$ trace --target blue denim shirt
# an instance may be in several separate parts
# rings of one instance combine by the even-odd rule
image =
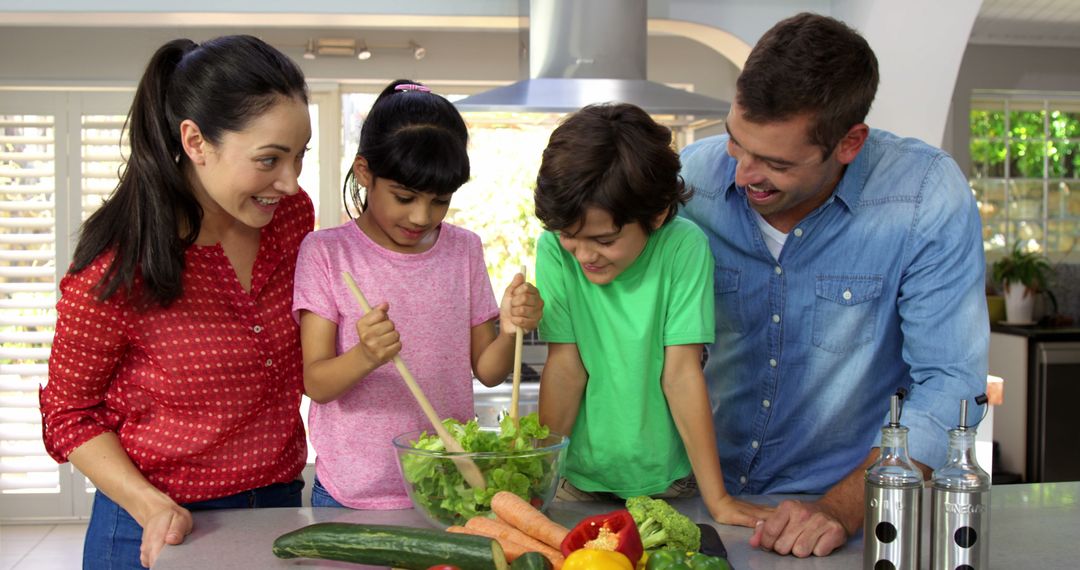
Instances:
[[[710,349],[706,372],[722,467],[728,490],[736,494],[823,493],[860,465],[877,441],[888,412],[890,395],[902,386],[909,390],[900,422],[908,427],[910,457],[935,468],[945,463],[948,430],[958,423],[960,400],[985,392],[989,330],[984,288],[985,267],[979,214],[967,181],[949,155],[922,142],[872,129],[864,147],[846,170],[833,195],[792,229],[777,262],[768,250],[742,188],[735,186],[736,161],[726,153],[727,135],[701,140],[682,151],[683,177],[697,193],[680,214],[698,223],[706,232],[714,255],[717,337]],[[969,401],[970,417],[978,418],[984,409]]]

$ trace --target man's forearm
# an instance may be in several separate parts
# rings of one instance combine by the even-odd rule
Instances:
[[[865,472],[880,456],[880,448],[873,448],[861,465],[850,473],[834,486],[818,501],[819,505],[840,522],[849,536],[859,531],[863,524],[864,516],[865,486]],[[929,478],[931,472],[930,468],[918,462],[912,461],[923,473],[925,478]]]

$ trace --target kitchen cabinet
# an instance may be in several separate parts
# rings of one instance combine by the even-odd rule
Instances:
[[[1044,328],[995,325],[991,329],[989,373],[1004,378],[1004,401],[995,412],[995,439],[999,445],[1001,470],[1020,474],[1025,482],[1043,482],[1080,480],[1080,456],[1076,452],[1076,424],[1071,416],[1080,404],[1080,328]]]

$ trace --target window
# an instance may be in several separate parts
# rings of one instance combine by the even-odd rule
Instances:
[[[1080,95],[1050,97],[1031,94],[977,92],[972,101],[970,120],[971,135],[970,146],[972,166],[970,182],[978,202],[983,221],[984,249],[988,252],[1002,252],[1018,242],[1028,249],[1068,255],[1076,250],[1080,232]]]
[[[115,186],[123,117],[130,100],[130,92],[0,91],[0,258],[0,336],[3,342],[0,352],[0,510],[5,518],[82,518],[90,513],[87,481],[69,465],[58,465],[44,452],[37,398],[38,386],[47,382],[47,365],[55,322],[56,285],[69,263],[78,224],[99,205],[109,183]]]

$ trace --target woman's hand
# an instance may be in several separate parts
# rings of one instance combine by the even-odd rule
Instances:
[[[758,522],[765,519],[776,509],[738,500],[726,493],[714,504],[708,505],[710,513],[715,520],[720,523],[755,528]]]
[[[500,333],[505,334],[515,334],[519,327],[526,332],[536,329],[542,316],[543,302],[536,287],[526,282],[523,274],[518,273],[504,292],[500,306]]]
[[[388,303],[382,303],[365,314],[357,321],[356,326],[359,337],[359,345],[365,357],[377,367],[389,361],[400,352],[401,348],[400,336],[395,327],[394,323],[388,318]]]
[[[170,501],[169,505],[165,504],[158,510],[149,515],[143,527],[142,541],[140,549],[140,563],[147,568],[151,567],[155,562],[165,544],[175,545],[182,543],[185,537],[191,532],[193,525],[192,516],[188,510]]]

